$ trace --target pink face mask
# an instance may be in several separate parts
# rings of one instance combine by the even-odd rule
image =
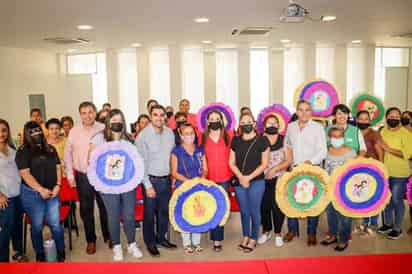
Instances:
[[[185,144],[193,144],[195,139],[195,136],[193,135],[184,135],[186,136],[182,136],[182,139]]]

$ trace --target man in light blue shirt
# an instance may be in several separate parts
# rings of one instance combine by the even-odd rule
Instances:
[[[320,165],[327,155],[327,148],[325,131],[322,125],[312,120],[312,110],[309,102],[303,100],[298,102],[296,112],[298,120],[289,124],[285,138],[285,145],[291,148],[293,152],[293,160],[294,166],[303,163],[314,165]],[[317,244],[316,236],[319,217],[308,217],[307,225],[308,241],[309,246]],[[288,218],[288,232],[284,239],[285,242],[290,242],[298,234],[299,228],[298,218]]]
[[[156,257],[161,256],[156,245],[160,245],[166,248],[173,249],[177,247],[166,239],[166,235],[169,225],[168,207],[171,194],[170,165],[170,156],[175,144],[173,131],[166,126],[166,112],[163,106],[159,105],[155,105],[150,108],[151,123],[138,135],[136,142],[137,149],[144,159],[145,167],[143,182],[144,208],[143,233],[144,241],[150,254]]]

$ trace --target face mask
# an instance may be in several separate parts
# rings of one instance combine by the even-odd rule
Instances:
[[[41,145],[43,141],[43,134],[37,134],[35,135],[31,135],[30,137],[33,143],[33,144],[37,145]]]
[[[269,127],[268,126],[265,130],[265,133],[269,135],[274,135],[278,134],[278,128],[273,126]]]
[[[111,123],[110,126],[111,131],[118,133],[122,132],[123,128],[123,124],[118,122],[114,123]]]
[[[185,144],[193,144],[195,139],[195,136],[193,135],[184,135],[186,136],[182,136],[182,139]]]
[[[98,121],[99,122],[104,124],[105,123],[105,119],[107,118],[103,117],[101,118],[99,118]]]
[[[331,138],[331,144],[334,148],[338,148],[344,145],[344,138]]]
[[[410,119],[405,117],[406,118],[401,118],[401,122],[403,126],[406,126],[410,124]]]
[[[370,123],[357,123],[357,127],[361,130],[362,130],[366,129],[370,127]]]
[[[214,130],[218,130],[222,128],[222,125],[220,121],[216,122],[210,122],[209,125],[209,129]]]
[[[390,128],[395,128],[400,124],[400,120],[396,119],[387,119],[387,123]]]
[[[179,127],[183,125],[188,122],[185,121],[180,121],[176,122],[176,127],[179,128],[181,128]]]
[[[167,118],[171,118],[173,116],[173,112],[166,112],[166,114]]]
[[[253,126],[252,124],[248,124],[246,125],[242,125],[241,127],[242,133],[246,133],[247,134],[252,132],[253,130]]]

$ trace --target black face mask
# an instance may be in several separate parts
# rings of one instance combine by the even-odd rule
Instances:
[[[248,124],[246,125],[242,125],[241,127],[242,133],[246,133],[247,134],[252,132],[253,130],[253,126],[252,124]]]
[[[410,124],[410,119],[406,117],[402,118],[401,117],[401,122],[403,126],[406,126]]]
[[[265,130],[265,133],[269,135],[274,135],[278,134],[278,130],[280,130],[276,127],[272,126],[271,127],[267,127]]]
[[[32,135],[30,136],[31,140],[32,141],[34,145],[42,145],[43,141],[43,134],[35,134],[37,135]]]
[[[208,126],[209,126],[209,129],[214,130],[218,130],[222,128],[222,124],[219,120],[218,122],[210,122]]]
[[[167,119],[168,117],[169,119],[173,116],[173,112],[166,112]]]
[[[387,123],[390,128],[397,128],[395,127],[399,126],[400,122],[400,120],[398,119],[387,119]]]
[[[370,127],[370,123],[357,123],[357,127],[361,130],[364,130]]]
[[[123,124],[118,122],[114,123],[111,123],[110,126],[111,131],[118,133],[122,132],[123,128]]]
[[[99,122],[104,124],[105,122],[106,117],[101,117],[103,118],[99,118],[98,121]]]
[[[177,122],[176,123],[176,128],[179,128],[183,125],[187,123],[187,121],[179,121]]]

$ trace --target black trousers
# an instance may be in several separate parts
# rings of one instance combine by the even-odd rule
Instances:
[[[101,225],[104,240],[110,240],[110,235],[108,227],[108,221],[106,209],[103,201],[100,195],[89,182],[86,174],[78,172],[75,172],[75,178],[77,185],[77,189],[79,197],[80,203],[80,213],[82,221],[83,221],[86,238],[87,243],[95,243],[96,241],[95,225],[94,210],[94,201],[96,200],[98,205]]]
[[[263,232],[269,232],[274,228],[274,233],[281,233],[281,231],[285,217],[285,216],[280,209],[276,201],[275,196],[276,189],[277,177],[269,180],[265,180],[266,184],[265,185],[265,190],[262,201],[261,208],[261,215]]]

